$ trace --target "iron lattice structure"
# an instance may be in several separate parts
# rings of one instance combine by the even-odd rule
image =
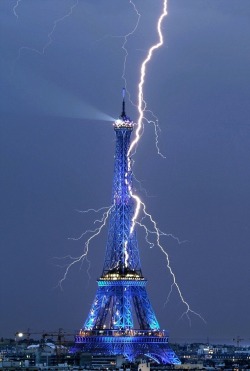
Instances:
[[[142,274],[136,232],[131,230],[132,223],[135,207],[132,195],[132,174],[130,170],[128,154],[130,139],[134,124],[125,113],[125,104],[123,99],[123,108],[121,116],[114,124],[114,129],[116,133],[116,142],[113,187],[112,197],[113,205],[111,210],[106,253],[103,271],[98,283],[98,290],[86,321],[75,340],[75,349],[94,354],[113,355],[123,354],[130,362],[141,356],[147,356],[159,363],[166,364],[179,364],[180,362],[173,350],[169,347],[167,334],[160,327],[148,297],[146,289],[146,281]]]

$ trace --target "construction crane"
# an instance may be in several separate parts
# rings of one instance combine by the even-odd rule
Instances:
[[[49,331],[35,332],[31,332],[30,329],[26,329],[28,330],[24,332],[16,332],[15,335],[15,340],[16,342],[18,338],[20,339],[26,337],[28,345],[29,343],[31,334],[32,335],[41,335],[42,338],[40,342],[41,342],[41,348],[43,348],[46,342],[46,339],[51,338],[53,338],[52,339],[56,337],[55,344],[55,350],[58,364],[59,363],[60,363],[62,356],[61,358],[63,351],[63,343],[65,343],[65,337],[70,336],[75,336],[76,334],[75,332],[74,334],[65,332],[62,328],[58,328],[60,329],[57,331]]]
[[[65,340],[66,335],[67,336],[75,336],[76,334],[67,333],[61,328],[59,328],[58,332],[52,332],[44,333],[43,336],[43,340],[45,343],[45,339],[49,337],[53,337],[52,338],[56,337],[55,346],[56,344],[55,352],[56,350],[57,363],[60,363],[62,357],[63,349],[63,343],[67,342]]]
[[[43,332],[30,332],[30,330],[28,327],[27,331],[19,331],[15,333],[15,340],[16,342],[18,338],[21,339],[24,337],[26,338],[28,343],[29,343],[30,337],[32,335],[42,335],[44,334],[44,330]]]
[[[33,335],[41,335],[43,340],[48,337],[57,337],[58,344],[59,343],[61,343],[63,338],[66,336],[75,336],[76,334],[77,333],[72,334],[70,333],[66,333],[62,328],[58,328],[60,329],[56,332],[57,331],[45,331],[45,330],[41,332],[31,332],[30,329],[26,329],[28,330],[24,332],[20,331],[15,333],[15,339],[20,338],[26,337],[27,340],[30,340],[30,336]]]
[[[240,338],[240,336],[237,336],[237,338],[233,338],[233,341],[235,341],[237,346],[238,348],[240,343],[240,342],[244,340],[243,338]]]

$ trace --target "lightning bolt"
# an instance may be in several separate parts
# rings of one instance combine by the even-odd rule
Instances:
[[[167,10],[168,0],[163,0],[163,4],[162,11],[158,19],[157,25],[158,41],[157,43],[152,45],[148,50],[146,57],[141,64],[140,73],[140,77],[138,87],[138,103],[137,107],[139,116],[137,121],[137,125],[134,139],[131,143],[127,154],[128,166],[128,172],[132,173],[132,163],[131,158],[136,152],[136,150],[144,130],[144,125],[143,120],[149,123],[154,123],[155,127],[156,143],[158,154],[164,157],[159,150],[158,141],[158,135],[159,131],[158,118],[154,115],[152,111],[147,110],[147,105],[144,96],[144,88],[147,70],[147,64],[151,61],[155,51],[161,47],[164,43],[162,28],[162,23],[164,19],[168,14]],[[136,224],[137,224],[143,227],[146,233],[146,240],[153,248],[153,244],[148,240],[149,234],[154,234],[156,237],[156,243],[159,248],[166,258],[167,268],[172,278],[172,284],[166,302],[167,303],[175,287],[182,302],[186,308],[181,317],[186,316],[191,326],[190,312],[195,315],[205,322],[204,318],[200,314],[193,310],[191,308],[189,304],[185,299],[177,282],[176,277],[171,267],[170,262],[169,255],[161,244],[160,239],[160,235],[167,235],[159,229],[156,222],[151,215],[146,210],[146,205],[142,201],[139,196],[133,193],[131,185],[128,182],[128,187],[130,195],[135,200],[135,209],[131,224],[130,233],[131,235],[133,232]],[[149,230],[145,224],[138,221],[138,218],[142,208],[143,216],[149,218],[154,231]],[[148,120],[144,115],[149,112],[154,118],[154,120]],[[170,235],[174,238],[180,243],[180,241],[176,236]]]
[[[19,17],[16,11],[21,1],[22,0],[17,0],[16,3],[13,8],[13,12],[16,18],[18,19]]]
[[[48,34],[48,36],[47,34],[48,40],[40,50],[35,48],[32,48],[27,46],[23,46],[19,48],[18,55],[13,64],[14,66],[20,58],[23,51],[26,50],[34,52],[40,55],[44,55],[47,48],[52,44],[53,40],[53,35],[59,23],[60,23],[72,15],[74,8],[78,5],[79,1],[80,0],[76,0],[75,2],[70,8],[68,13],[59,18],[54,21],[53,26],[51,30]],[[15,11],[17,7],[21,0],[17,0],[17,2],[13,9],[14,13],[17,17],[17,15]]]
[[[159,121],[157,116],[150,109],[146,109],[147,105],[144,99],[143,94],[143,88],[145,80],[146,71],[146,67],[151,58],[153,54],[154,50],[160,48],[163,44],[163,37],[161,29],[161,26],[163,19],[167,14],[167,0],[165,1],[162,14],[158,22],[157,28],[159,37],[159,42],[150,49],[148,53],[147,57],[142,64],[140,73],[141,77],[139,87],[138,106],[132,101],[130,92],[127,88],[126,69],[127,59],[129,54],[126,46],[129,38],[135,33],[138,28],[141,16],[136,6],[132,0],[128,1],[132,6],[137,16],[137,21],[132,31],[127,34],[123,36],[124,40],[122,47],[125,55],[124,58],[122,77],[124,82],[124,86],[129,98],[130,103],[135,107],[139,108],[139,117],[136,135],[136,144],[141,136],[143,131],[143,118],[148,124],[153,124],[154,128],[155,136],[155,145],[158,153],[162,158],[166,158],[161,152],[159,145],[159,134],[161,130],[159,125]],[[150,114],[153,119],[148,119],[145,115],[146,113]],[[131,147],[131,152],[134,146],[132,142]]]
[[[147,106],[144,97],[143,88],[144,88],[146,72],[146,68],[152,57],[155,50],[159,49],[163,44],[162,24],[163,20],[167,15],[167,0],[163,0],[163,9],[157,23],[157,30],[159,38],[158,42],[152,46],[149,49],[146,57],[142,63],[140,71],[140,80],[138,86],[138,104],[137,108],[138,108],[139,117],[137,122],[137,126],[135,134],[135,139],[131,143],[128,153],[128,157],[133,154],[133,152],[139,141],[141,137],[141,133],[143,129],[143,120],[145,111]]]

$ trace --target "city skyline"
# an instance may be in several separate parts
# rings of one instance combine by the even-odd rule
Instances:
[[[2,30],[0,44],[3,51],[1,59],[1,78],[4,88],[1,94],[1,196],[3,229],[1,244],[2,257],[0,265],[2,276],[0,285],[2,336],[10,337],[17,331],[29,328],[36,330],[63,328],[79,329],[88,312],[96,286],[96,279],[101,273],[107,238],[107,230],[91,244],[89,279],[88,264],[72,269],[62,291],[56,286],[63,274],[55,257],[79,254],[84,243],[80,241],[70,241],[67,237],[76,237],[92,226],[95,217],[74,211],[110,206],[113,165],[114,135],[111,119],[119,117],[120,109],[124,54],[121,36],[133,30],[137,17],[129,1],[121,4],[111,0],[109,5],[103,1],[97,6],[88,1],[79,3],[70,16],[57,25],[52,42],[43,55],[24,49],[18,51],[23,45],[42,50],[54,21],[68,12],[74,1],[52,2],[44,9],[41,0],[35,3],[22,1],[19,5],[17,18],[10,3],[5,1],[0,4]],[[230,341],[239,335],[248,343],[249,275],[248,263],[249,251],[249,138],[249,67],[250,51],[248,43],[250,6],[246,0],[237,4],[230,0],[204,2],[178,0],[168,2],[168,15],[164,22],[164,47],[158,51],[149,67],[145,87],[145,96],[149,106],[159,118],[162,131],[158,141],[166,160],[157,155],[153,128],[147,124],[135,158],[135,175],[140,179],[148,194],[140,190],[140,184],[134,184],[158,223],[160,228],[186,242],[179,244],[173,238],[165,238],[163,243],[169,253],[172,265],[183,293],[191,308],[203,316],[208,324],[193,315],[191,328],[187,319],[180,319],[184,309],[175,291],[166,305],[172,280],[157,246],[151,248],[146,244],[142,231],[138,231],[140,253],[142,257],[142,271],[149,280],[149,295],[162,328],[170,331],[170,342],[180,339],[224,339]],[[136,100],[139,67],[147,49],[157,37],[155,28],[162,2],[146,3],[138,1],[141,18],[137,32],[129,39],[126,77],[132,101]],[[138,117],[137,109],[128,103],[126,111],[135,122]]]

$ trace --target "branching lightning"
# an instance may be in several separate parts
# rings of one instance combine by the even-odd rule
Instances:
[[[156,244],[160,249],[161,251],[165,256],[167,264],[167,268],[169,271],[173,281],[171,285],[170,291],[167,298],[166,303],[166,305],[171,295],[172,291],[174,287],[176,288],[180,298],[183,303],[186,307],[186,311],[184,311],[181,317],[181,318],[185,315],[187,318],[190,324],[191,324],[191,319],[189,315],[189,313],[195,314],[197,316],[202,320],[205,322],[204,318],[198,313],[191,309],[190,306],[186,300],[185,300],[180,288],[176,280],[176,277],[171,267],[170,262],[169,256],[160,242],[160,237],[161,235],[165,235],[170,236],[178,241],[179,244],[184,242],[186,241],[181,241],[176,237],[171,234],[167,234],[163,232],[158,228],[157,224],[150,214],[146,211],[146,206],[140,199],[140,201],[142,208],[143,213],[145,217],[148,217],[153,227],[153,230],[149,230],[145,224],[137,221],[134,222],[145,229],[146,235],[146,239],[149,244],[153,247],[153,244],[148,239],[149,234],[154,234],[156,237]]]
[[[136,221],[136,225],[137,224],[145,230],[146,234],[146,239],[152,249],[155,245],[155,243],[149,241],[148,239],[149,235],[162,236],[168,237],[173,239],[176,240],[179,245],[183,244],[189,241],[185,240],[180,240],[180,238],[176,236],[171,233],[167,233],[162,231],[157,227],[158,231],[158,233],[155,229],[151,230],[145,225],[147,224],[142,223],[142,220],[146,218],[147,215],[145,213],[142,219],[141,217],[141,221]],[[154,225],[153,226],[154,228]]]
[[[21,1],[22,0],[17,0],[13,8],[13,12],[16,18],[18,19],[19,17],[17,13],[17,9]]]
[[[72,5],[67,13],[53,22],[53,26],[51,30],[47,35],[48,39],[48,40],[40,50],[38,49],[26,46],[23,46],[19,48],[18,55],[15,61],[14,60],[14,65],[20,59],[22,51],[26,50],[34,52],[40,55],[44,55],[47,48],[52,44],[53,40],[53,35],[56,29],[58,24],[63,21],[67,18],[71,16],[75,7],[79,4],[79,0],[75,0],[75,3]],[[14,14],[18,17],[16,13],[16,9],[21,0],[17,0],[17,2],[13,9]]]
[[[161,132],[161,128],[160,127],[158,117],[150,110],[146,110],[146,108],[144,112],[150,113],[153,117],[155,119],[151,120],[153,119],[150,120],[145,117],[144,116],[145,121],[149,124],[153,124],[154,128],[155,138],[155,145],[157,150],[157,154],[163,158],[166,159],[166,156],[162,154],[162,153],[159,146],[159,133]]]
[[[72,239],[77,240],[81,239],[84,235],[88,233],[92,233],[85,243],[84,248],[83,254],[77,257],[73,257],[68,255],[64,257],[60,258],[54,258],[62,260],[65,259],[70,259],[71,261],[70,263],[66,265],[66,268],[63,277],[59,280],[58,285],[62,290],[62,285],[63,283],[66,279],[69,271],[75,264],[79,263],[83,263],[84,259],[88,262],[89,266],[87,272],[89,277],[90,277],[89,273],[90,263],[87,256],[89,251],[89,245],[92,240],[100,234],[102,230],[105,226],[108,218],[113,207],[112,205],[108,210],[103,213],[101,220],[102,221],[100,226],[94,230],[92,231],[85,231],[80,237],[76,239],[72,238]],[[104,208],[101,208],[97,210],[101,210]],[[95,209],[90,209],[93,210]]]
[[[103,213],[101,219],[97,219],[92,223],[94,224],[99,223],[103,224],[105,220],[107,212],[109,214],[113,207],[114,206],[109,206],[111,207],[104,207],[97,209],[93,209],[93,208],[83,211],[79,211],[82,213],[88,213],[92,211],[93,211],[96,213],[103,210],[107,210],[107,211]],[[78,237],[70,237],[67,239],[77,241],[82,239],[82,237],[89,233],[96,233],[99,229],[99,227],[98,227],[93,230],[86,230]]]
[[[76,209],[77,212],[86,214],[92,212],[98,213],[100,211],[110,209],[110,206],[104,206],[106,207],[102,207],[98,209],[91,208],[86,210],[80,210]]]
[[[149,195],[146,189],[146,187],[145,189],[142,185],[142,180],[139,180],[135,175],[134,173],[133,175],[133,180],[137,182],[139,184],[139,188],[140,192],[145,194],[147,198],[148,198],[155,197],[150,195]]]

